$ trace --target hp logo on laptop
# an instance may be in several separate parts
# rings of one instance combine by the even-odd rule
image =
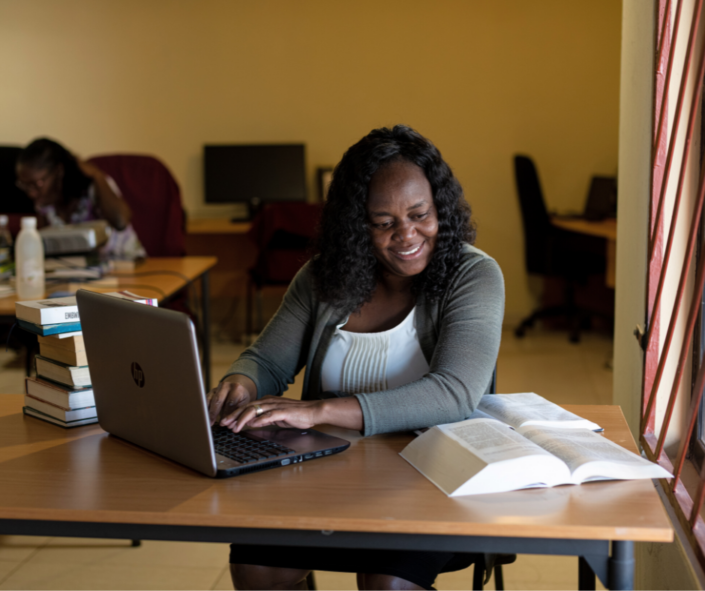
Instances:
[[[137,362],[133,362],[131,366],[131,370],[133,379],[136,385],[141,388],[144,386],[145,380],[143,371],[141,367]]]

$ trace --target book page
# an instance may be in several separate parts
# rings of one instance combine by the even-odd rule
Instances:
[[[514,458],[535,455],[546,455],[546,451],[501,423],[493,419],[478,419],[438,426],[441,430],[456,440],[483,460],[488,463],[496,462]]]
[[[563,409],[559,406],[534,393],[520,393],[516,394],[491,394],[483,396],[477,409],[517,429],[530,424],[539,425],[560,425],[566,428],[582,428],[594,430],[601,430],[600,426]]]
[[[465,420],[481,419],[485,419],[496,420],[495,417],[492,416],[484,412],[478,408]]]
[[[576,483],[591,479],[617,478],[621,479],[669,477],[668,472],[656,464],[650,462],[615,443],[589,430],[583,429],[577,430],[534,426],[520,429],[521,434],[566,463],[574,477]]]
[[[552,486],[571,482],[571,476],[567,466],[558,458],[545,451],[517,433],[510,427],[494,419],[477,419],[433,427],[409,443],[399,454],[448,496],[457,496],[508,491],[522,488]]]

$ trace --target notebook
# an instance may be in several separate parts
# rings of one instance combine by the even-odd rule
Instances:
[[[227,477],[289,465],[342,452],[351,445],[348,441],[314,430],[263,428],[235,434],[226,428],[210,426],[195,331],[192,321],[183,313],[153,307],[79,289],[77,300],[100,426],[111,434],[212,477]]]

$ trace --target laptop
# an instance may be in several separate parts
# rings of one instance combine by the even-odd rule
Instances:
[[[100,426],[109,433],[211,477],[227,477],[294,464],[343,452],[351,442],[314,430],[267,428],[250,430],[236,434],[226,428],[210,425],[194,326],[186,314],[136,303],[79,289],[77,300]]]

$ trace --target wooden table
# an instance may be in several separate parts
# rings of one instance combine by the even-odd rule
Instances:
[[[177,258],[151,258],[146,260],[133,271],[108,274],[105,281],[86,282],[80,286],[91,291],[109,292],[123,289],[147,297],[157,298],[160,304],[166,303],[176,295],[185,286],[200,280],[201,292],[201,335],[203,358],[203,372],[206,389],[210,388],[210,300],[209,271],[217,262],[217,257],[181,257]],[[0,317],[14,317],[16,296],[0,298]],[[46,285],[49,293],[63,288],[62,284]],[[110,281],[112,277],[117,277],[117,286]]]
[[[198,218],[187,220],[187,234],[195,235],[196,234],[246,234],[251,227],[251,222],[247,221],[234,222],[227,218]]]
[[[607,265],[605,282],[607,286],[614,289],[616,284],[616,250],[617,228],[617,220],[612,218],[599,221],[591,221],[580,218],[573,218],[554,216],[550,220],[553,225],[568,231],[594,236],[605,238],[607,243],[606,258]]]
[[[586,564],[611,588],[629,588],[633,581],[633,541],[670,542],[674,538],[670,523],[652,481],[606,482],[449,499],[397,454],[412,438],[408,433],[365,437],[341,429],[323,428],[353,441],[350,449],[340,454],[292,466],[221,480],[211,479],[104,433],[96,424],[67,431],[20,414],[22,402],[20,395],[0,395],[0,534],[199,541],[334,547],[574,555],[581,556],[581,583],[586,584]],[[571,406],[566,408],[602,425],[608,438],[634,451],[637,449],[618,406]]]

